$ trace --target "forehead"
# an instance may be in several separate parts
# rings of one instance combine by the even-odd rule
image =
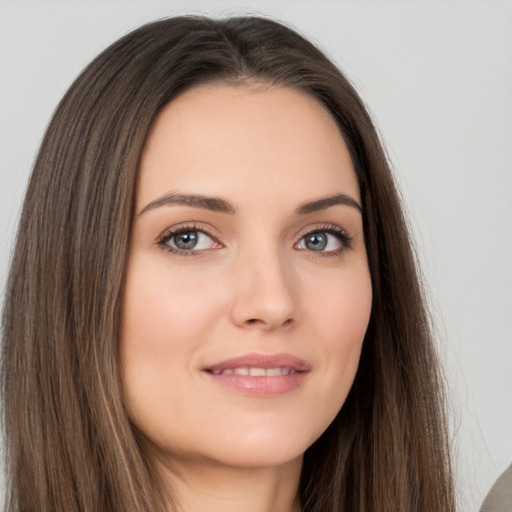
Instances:
[[[265,87],[261,85],[244,85],[236,86],[215,84],[198,86],[184,93],[165,107],[157,118],[150,132],[142,155],[139,180],[138,205],[142,206],[164,192],[191,192],[217,196],[262,195],[261,199],[278,195],[296,202],[315,196],[321,196],[333,192],[349,193],[359,200],[358,184],[349,154],[338,127],[329,111],[315,99],[301,92],[286,87]]]

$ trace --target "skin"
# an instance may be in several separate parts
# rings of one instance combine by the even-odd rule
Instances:
[[[357,371],[362,343],[370,316],[372,292],[364,240],[361,211],[353,204],[336,204],[308,213],[297,213],[298,208],[305,203],[342,193],[360,205],[359,188],[349,154],[332,116],[315,100],[295,90],[258,84],[235,86],[219,84],[191,88],[164,108],[150,132],[141,163],[124,301],[120,350],[125,398],[130,418],[146,440],[146,450],[171,487],[180,511],[299,511],[298,488],[303,452],[323,433],[343,405]],[[297,389],[271,396],[254,395],[220,385],[203,369],[221,361],[253,352],[264,354],[289,353],[307,362],[311,368]],[[196,194],[228,200],[237,212],[222,212],[188,204],[165,203],[161,198],[170,194]],[[185,226],[208,232],[192,252],[174,252],[178,238],[169,238],[169,230]],[[312,250],[304,237],[307,230],[321,230],[328,244],[324,250]],[[326,229],[334,226],[352,239],[349,245]]]

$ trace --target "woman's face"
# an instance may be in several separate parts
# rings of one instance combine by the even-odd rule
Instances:
[[[332,116],[315,100],[291,89],[275,87],[211,85],[196,87],[171,102],[158,116],[143,151],[125,292],[120,350],[125,398],[129,414],[135,426],[146,436],[159,458],[170,462],[201,461],[239,467],[268,467],[299,459],[305,450],[322,434],[341,408],[353,382],[370,313],[372,292],[364,242],[359,188],[347,149]]]

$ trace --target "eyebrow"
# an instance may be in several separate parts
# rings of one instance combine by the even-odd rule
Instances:
[[[362,206],[353,198],[345,194],[335,194],[335,195],[304,203],[297,208],[296,213],[300,215],[303,215],[323,210],[335,205],[345,205],[350,206],[356,209],[361,213],[363,213]]]
[[[221,198],[215,197],[210,197],[201,195],[189,194],[178,194],[170,193],[154,200],[144,207],[138,215],[141,215],[148,211],[164,205],[173,205],[173,204],[189,206],[210,210],[215,212],[235,214],[237,210],[233,204]]]
[[[217,197],[213,197],[195,194],[180,194],[170,193],[156,199],[148,204],[140,211],[139,216],[149,211],[162,206],[177,205],[182,205],[194,207],[222,213],[233,214],[237,214],[237,208],[230,202],[224,199]],[[304,215],[324,210],[332,206],[339,205],[345,205],[353,207],[362,213],[362,208],[356,200],[345,194],[336,194],[334,195],[303,203],[297,208],[295,213],[299,215]]]

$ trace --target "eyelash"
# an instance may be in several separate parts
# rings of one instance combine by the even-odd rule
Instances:
[[[336,257],[341,255],[346,249],[351,249],[353,240],[351,236],[342,228],[333,224],[324,224],[307,230],[300,234],[299,242],[303,240],[306,236],[319,233],[324,233],[332,235],[337,238],[340,243],[340,247],[338,249],[329,251],[308,251],[304,249],[300,249],[310,254],[322,257]]]
[[[205,250],[188,250],[171,247],[168,243],[171,239],[183,233],[194,232],[204,233],[212,239],[215,243],[220,244],[217,239],[209,229],[202,226],[200,227],[195,224],[185,225],[175,228],[170,228],[163,233],[157,241],[157,246],[166,252],[174,254],[178,256],[200,256]]]
[[[178,249],[167,244],[174,237],[183,233],[194,232],[204,233],[216,243],[221,244],[208,228],[202,226],[200,227],[195,224],[190,224],[166,230],[158,239],[156,245],[164,251],[179,256],[200,256],[206,249],[193,250]],[[346,231],[338,226],[331,224],[316,226],[301,233],[298,241],[294,247],[306,237],[318,233],[324,233],[332,235],[336,237],[341,245],[338,249],[329,251],[320,251],[316,252],[311,250],[301,249],[299,250],[323,257],[333,257],[340,256],[346,249],[351,249],[353,239]]]

